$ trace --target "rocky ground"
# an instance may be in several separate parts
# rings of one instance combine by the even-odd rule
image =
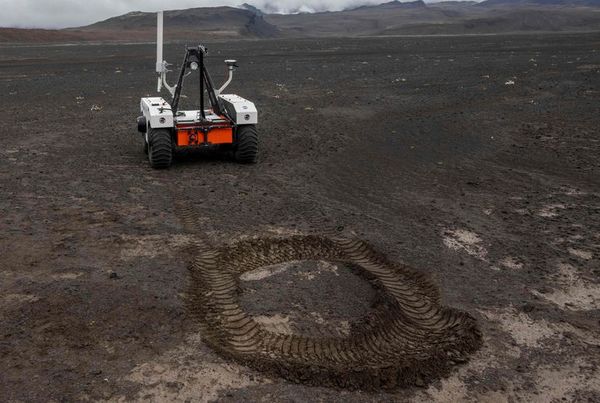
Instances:
[[[182,156],[168,172],[149,169],[135,125],[140,97],[154,93],[153,45],[104,45],[0,48],[0,88],[3,95],[0,158],[0,395],[9,401],[140,400],[388,401],[396,398],[418,401],[600,400],[600,160],[600,38],[597,34],[282,40],[211,43],[210,69],[220,82],[223,58],[237,58],[241,66],[231,90],[258,103],[262,152],[256,166],[237,165],[225,156],[197,154]],[[484,345],[446,377],[395,391],[373,392],[306,386],[253,370],[221,356],[206,345],[198,323],[185,302],[192,286],[187,268],[199,235],[185,229],[191,219],[202,234],[202,241],[218,247],[246,239],[320,233],[333,225],[367,241],[387,256],[430,276],[440,288],[444,305],[470,313],[478,321]],[[281,332],[346,335],[375,301],[375,290],[343,266],[319,261],[273,266],[243,274],[240,301],[263,325]],[[169,47],[166,59],[180,61],[182,46]]]

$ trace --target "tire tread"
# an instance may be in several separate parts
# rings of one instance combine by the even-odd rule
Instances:
[[[173,151],[171,135],[170,131],[165,129],[151,129],[149,136],[149,148],[148,156],[151,167],[157,169],[165,169],[171,166],[173,158]]]
[[[255,125],[239,126],[237,132],[237,144],[234,155],[235,159],[237,162],[249,164],[257,162],[259,148],[258,133]]]

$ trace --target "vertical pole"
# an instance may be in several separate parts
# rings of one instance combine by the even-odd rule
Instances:
[[[164,68],[163,65],[163,11],[159,11],[157,14],[157,57],[156,70],[159,74],[163,73]]]
[[[203,66],[205,81],[206,79],[206,85],[209,98],[213,111],[218,115],[222,115],[223,113],[222,109],[219,102],[214,86],[212,79],[205,65]]]
[[[204,58],[204,54],[201,49],[198,49],[198,56],[200,63],[199,69],[200,87],[200,116],[204,119],[206,119],[205,110],[204,112],[205,104],[204,98],[205,86],[205,77]]]
[[[175,90],[171,104],[172,112],[174,116],[177,116],[183,81],[185,74],[189,58],[189,53],[190,55],[189,49],[186,49],[186,53],[182,64],[177,84],[174,88]]]

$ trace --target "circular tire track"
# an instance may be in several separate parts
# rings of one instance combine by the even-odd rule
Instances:
[[[422,385],[427,381],[446,374],[454,364],[466,361],[468,355],[481,345],[481,336],[474,319],[468,314],[441,306],[438,289],[422,275],[402,265],[389,261],[364,242],[352,239],[311,236],[297,236],[284,239],[257,239],[240,242],[232,246],[213,250],[199,250],[191,267],[192,279],[188,302],[190,310],[200,321],[205,341],[223,355],[259,370],[277,374],[291,381],[319,385],[366,389],[385,389],[413,385]],[[270,332],[243,310],[238,297],[240,274],[266,266],[299,260],[321,260],[344,263],[359,268],[365,278],[371,281],[381,295],[370,314],[346,337],[315,338]]]

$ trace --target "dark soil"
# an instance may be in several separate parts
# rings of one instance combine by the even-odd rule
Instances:
[[[240,277],[240,305],[253,316],[275,318],[274,329],[284,333],[293,333],[306,336],[319,337],[343,336],[348,334],[351,326],[360,326],[362,319],[368,315],[372,306],[377,300],[376,289],[358,273],[355,267],[341,262],[320,261],[294,261],[268,267],[249,273],[255,277]]]
[[[261,152],[257,165],[238,165],[226,157],[194,153],[179,158],[169,171],[150,170],[135,125],[140,97],[154,93],[153,45],[0,47],[0,88],[3,95],[0,158],[0,395],[6,400],[281,400],[384,401],[407,398],[420,401],[600,399],[599,369],[600,302],[600,139],[600,39],[597,34],[563,35],[286,40],[209,43],[211,72],[218,82],[225,58],[237,58],[241,66],[230,90],[258,103]],[[223,358],[206,345],[198,319],[188,311],[189,265],[198,248],[217,247],[253,237],[287,238],[299,234],[318,234],[334,226],[368,241],[393,261],[404,263],[431,277],[442,293],[442,304],[475,316],[483,335],[483,347],[444,378],[389,392],[360,392],[295,384]],[[177,63],[183,47],[171,46],[166,59]],[[356,278],[340,277],[350,285]]]

